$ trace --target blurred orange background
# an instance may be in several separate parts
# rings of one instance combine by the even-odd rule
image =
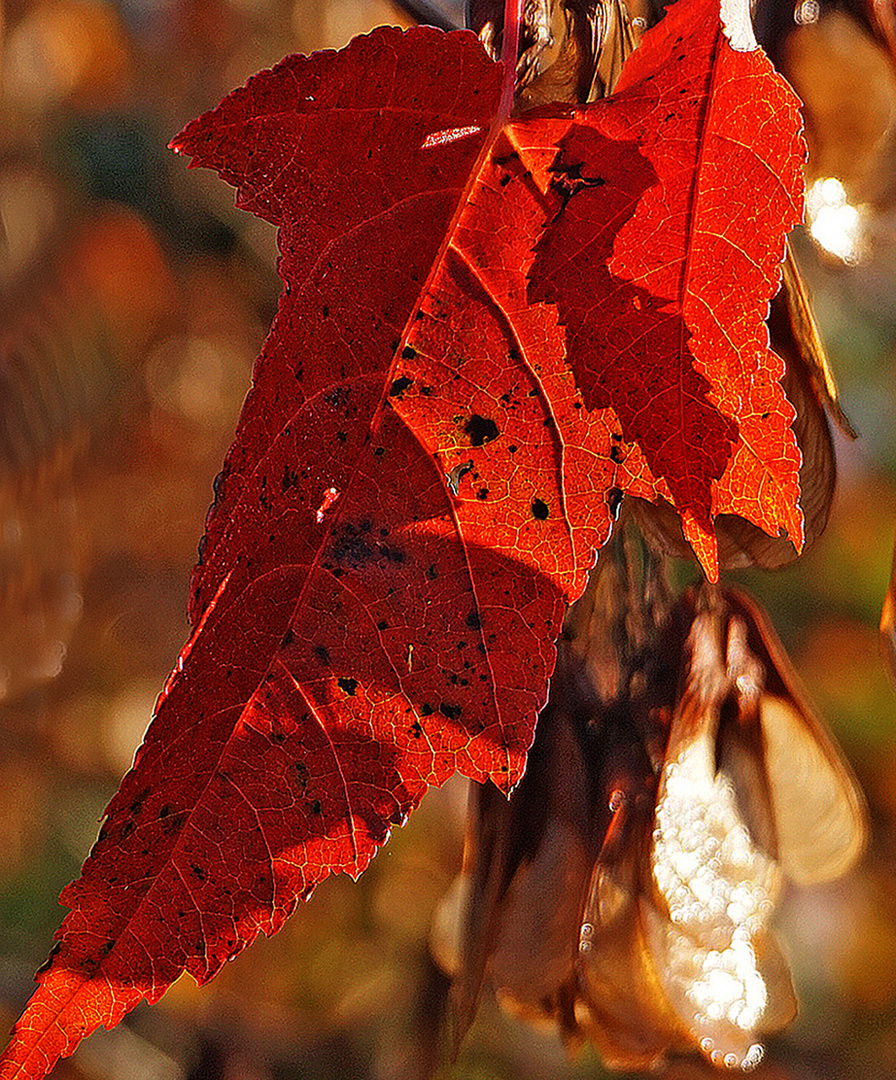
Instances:
[[[186,632],[187,584],[211,491],[278,296],[273,229],[234,208],[231,188],[166,151],[168,139],[246,78],[290,52],[337,46],[382,22],[412,25],[408,13],[385,0],[13,0],[0,10],[0,931],[0,1027],[17,1017],[63,913],[55,897],[77,872],[96,835],[98,818],[131,759]],[[738,575],[763,600],[817,704],[849,754],[868,796],[875,836],[863,866],[835,886],[788,893],[781,920],[804,1008],[794,1028],[774,1042],[758,1076],[812,1080],[896,1077],[896,696],[878,656],[877,620],[889,573],[896,514],[896,77],[886,55],[844,10],[807,2],[776,4],[775,57],[806,102],[812,220],[794,240],[858,442],[840,441],[840,488],[828,532],[812,551],[786,572]],[[438,985],[426,954],[431,911],[459,868],[465,788],[456,780],[429,797],[358,882],[329,880],[276,938],[257,942],[202,991],[184,976],[154,1009],[140,1008],[115,1032],[94,1035],[54,1076],[180,1080],[417,1080],[433,1025],[429,1002]],[[568,1062],[551,1033],[525,1030],[486,1002],[456,1064],[440,1067],[439,1080],[520,1080],[603,1075],[594,1055]],[[703,1066],[678,1063],[669,1077],[704,1076]],[[456,20],[460,3],[441,5]]]

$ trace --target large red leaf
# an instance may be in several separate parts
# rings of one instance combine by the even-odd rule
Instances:
[[[648,38],[620,96],[584,110],[553,109],[508,123],[496,120],[501,76],[470,33],[380,30],[339,52],[289,58],[186,128],[174,145],[237,186],[239,203],[278,225],[284,293],[218,487],[190,603],[194,628],[79,880],[61,897],[73,910],[0,1070],[3,1078],[41,1075],[99,1024],[113,1025],[142,998],[155,1001],[184,968],[202,982],[263,930],[268,934],[334,869],[357,875],[425,792],[457,771],[508,788],[519,780],[554,660],[553,643],[566,602],[579,593],[623,492],[672,500],[712,575],[712,517],[727,510],[798,538],[797,453],[762,322],[798,197],[799,142],[792,98],[759,54],[732,53],[710,0],[682,0],[673,16]],[[775,103],[757,107],[758,83]],[[744,153],[730,157],[733,130]],[[721,188],[726,206],[709,208]]]

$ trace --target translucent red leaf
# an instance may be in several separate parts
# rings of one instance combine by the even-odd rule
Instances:
[[[672,58],[674,32],[650,36],[622,97],[580,112],[561,107],[507,123],[497,118],[502,76],[472,34],[382,29],[339,52],[288,58],[186,128],[173,145],[238,187],[238,204],[278,225],[284,292],[220,480],[190,598],[194,630],[161,696],[144,744],[113,802],[81,877],[61,898],[73,909],[0,1069],[2,1079],[40,1076],[98,1025],[112,1026],[143,997],[154,1002],[184,969],[204,982],[259,933],[275,933],[297,902],[334,870],[357,875],[426,790],[458,772],[508,788],[519,780],[554,662],[554,642],[566,603],[578,594],[624,493],[674,501],[710,574],[712,516],[725,510],[743,513],[763,528],[798,532],[795,448],[776,366],[759,327],[798,194],[779,212],[768,211],[800,165],[777,157],[799,149],[790,97],[756,55],[731,54],[709,0],[683,0],[675,19],[694,64]],[[741,80],[748,98],[755,65],[781,109],[751,135],[752,111],[736,129],[776,148],[768,161],[788,177],[746,175],[739,157],[705,165],[723,87]],[[643,360],[623,317],[622,302],[655,345],[659,359]],[[705,202],[723,184],[736,214],[707,218]],[[681,100],[679,123],[663,119],[674,94]],[[722,283],[747,272],[737,300]],[[636,250],[650,240],[661,257]]]
[[[779,388],[784,363],[768,349],[767,304],[780,286],[784,235],[801,220],[803,147],[797,100],[761,51],[735,52],[722,32],[714,3],[676,4],[626,65],[615,96],[579,113],[565,133],[552,121],[542,122],[560,148],[551,170],[560,206],[541,238],[532,272],[531,296],[555,303],[567,332],[569,360],[588,407],[613,406],[628,441],[637,443],[683,519],[685,535],[710,573],[717,559],[712,519],[720,513],[737,513],[774,536],[783,529],[800,550],[803,520],[798,506],[800,454],[791,427],[795,413]]]

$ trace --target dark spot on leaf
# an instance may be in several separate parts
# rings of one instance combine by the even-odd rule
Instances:
[[[295,764],[294,770],[295,768],[296,779],[301,791],[304,793],[309,779],[309,771],[305,763],[300,761]]]
[[[477,498],[484,501],[488,498],[489,492],[489,488],[480,488],[477,493]]]
[[[481,620],[478,611],[474,609],[468,615],[465,621],[467,626],[472,629],[481,629]]]
[[[281,648],[287,648],[293,643],[295,635],[292,629],[288,628],[281,640]]]
[[[598,176],[590,177],[581,175],[582,162],[570,163],[561,162],[550,169],[554,174],[551,183],[551,188],[558,194],[562,201],[562,208],[565,208],[570,199],[575,195],[585,189],[602,187],[606,184],[606,180]]]
[[[474,413],[465,423],[464,430],[470,439],[471,445],[480,446],[497,438],[499,434],[499,430],[494,420],[486,418]]]
[[[411,726],[410,730],[415,738],[419,738],[423,735],[423,730],[421,724],[416,720]]]
[[[461,706],[446,702],[441,702],[438,710],[448,719],[455,720],[461,716],[463,710]]]
[[[310,812],[314,815],[320,815],[322,812],[322,802],[318,799],[314,799],[309,805]]]
[[[337,562],[349,564],[356,567],[362,563],[374,558],[376,553],[369,539],[369,535],[372,529],[372,522],[366,519],[356,524],[349,522],[345,523],[334,541],[330,556]]]
[[[385,631],[388,627],[388,622],[385,620],[381,620],[377,625],[377,629],[381,631]]]
[[[376,447],[373,452],[374,456],[381,457],[385,452],[385,447]]]
[[[330,314],[330,308],[325,304],[322,308],[322,314],[324,318],[328,318]]]
[[[417,351],[411,345],[407,345],[402,349],[401,358],[407,360],[413,360],[417,355]]]
[[[431,565],[427,568],[426,575],[429,580],[435,580],[439,576],[438,571],[435,565]]]
[[[435,710],[434,710],[433,706],[428,703],[423,703],[420,707],[419,712],[422,717],[427,717],[433,714]]]
[[[393,381],[389,394],[390,397],[401,397],[404,391],[408,389],[413,384],[413,379],[407,376],[401,376]]]
[[[619,446],[614,444],[610,449],[610,459],[617,464],[621,464],[624,460],[624,456]]]
[[[206,874],[204,870],[198,865],[194,863],[190,863],[191,870],[195,877],[204,882]]]
[[[549,509],[547,504],[539,498],[533,500],[531,507],[531,511],[534,518],[538,520],[546,520],[549,515]]]
[[[337,679],[338,686],[349,696],[355,696],[359,681],[353,678],[341,677]]]
[[[513,454],[517,452],[519,448],[515,445],[510,445],[508,448],[509,453]]]
[[[326,666],[330,666],[331,662],[329,651],[323,644],[317,644],[314,648],[315,655],[322,665]]]
[[[504,174],[500,180],[500,186],[505,187],[510,182],[512,178],[510,174]]]
[[[171,806],[166,803],[160,808],[159,813],[159,819],[163,819],[169,816],[171,812]]]
[[[336,386],[324,395],[324,399],[333,409],[343,409],[348,401],[350,394],[349,388],[344,386]],[[287,434],[289,429],[284,429]]]
[[[135,827],[133,821],[126,821],[123,826],[121,832],[121,840],[127,839],[134,831]]]

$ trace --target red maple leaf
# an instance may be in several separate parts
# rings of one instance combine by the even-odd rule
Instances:
[[[297,903],[333,870],[357,875],[424,793],[456,772],[508,788],[519,781],[554,661],[553,644],[566,603],[578,594],[623,493],[671,500],[710,576],[716,572],[711,519],[729,511],[799,541],[798,453],[763,322],[787,231],[798,217],[800,148],[795,100],[760,53],[735,53],[723,36],[712,0],[682,0],[636,54],[617,97],[588,108],[554,107],[510,122],[498,115],[502,76],[471,33],[381,29],[338,52],[288,58],[187,127],[172,145],[237,186],[239,204],[278,225],[284,293],[218,487],[190,605],[195,630],[165,688],[144,743],[112,804],[80,879],[61,896],[72,911],[0,1069],[3,1079],[41,1076],[100,1024],[111,1026],[143,998],[154,1002],[184,969],[204,982],[260,932],[274,933]]]

